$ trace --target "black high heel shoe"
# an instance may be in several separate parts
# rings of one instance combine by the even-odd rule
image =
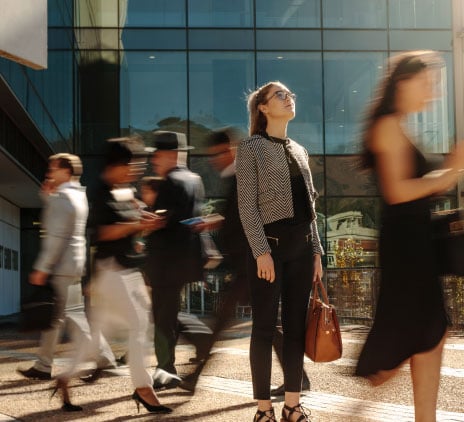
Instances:
[[[58,390],[61,390],[63,403],[61,410],[68,412],[82,411],[83,409],[81,406],[75,405],[70,402],[69,394],[67,385],[69,381],[62,379],[57,379],[57,382],[55,387],[52,392],[50,399],[56,394]]]
[[[148,403],[138,394],[137,390],[135,390],[132,396],[132,398],[136,403],[138,411],[139,413],[140,409],[140,403],[144,406],[147,411],[151,413],[163,414],[167,414],[172,412],[172,409],[168,407],[161,405],[152,405]]]

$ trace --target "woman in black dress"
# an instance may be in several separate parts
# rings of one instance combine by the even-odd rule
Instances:
[[[441,358],[449,321],[445,308],[432,240],[429,201],[432,195],[445,191],[457,182],[459,169],[464,167],[464,147],[461,142],[449,156],[440,175],[433,178],[423,177],[427,171],[424,157],[408,138],[402,127],[407,114],[422,111],[434,95],[433,81],[438,69],[443,66],[436,54],[429,51],[415,51],[398,55],[391,60],[388,72],[380,88],[379,94],[368,116],[364,136],[363,166],[375,170],[383,201],[383,206],[379,253],[381,270],[381,284],[378,304],[374,323],[360,356],[356,371],[357,375],[367,377],[373,385],[380,385],[394,375],[401,365],[409,359],[413,386],[416,422],[431,422],[436,420],[436,407],[440,375]]]

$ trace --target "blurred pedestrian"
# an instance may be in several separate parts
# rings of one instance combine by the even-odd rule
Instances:
[[[191,361],[203,361],[206,357],[209,351],[205,349],[212,334],[212,330],[196,316],[183,312],[179,312],[177,316],[177,333],[176,338],[181,334],[195,347],[196,355]],[[143,202],[146,206],[145,210],[152,212],[164,214],[166,210],[156,210],[154,206],[161,186],[165,179],[159,176],[146,176],[141,179],[140,186],[140,195]],[[154,388],[161,389],[175,388],[180,384],[181,378],[158,367],[154,375]],[[149,259],[145,267],[152,265]]]
[[[306,314],[312,282],[322,277],[321,256],[323,252],[316,226],[315,201],[318,195],[314,189],[307,150],[287,136],[287,124],[295,115],[295,95],[281,82],[269,82],[251,93],[248,98],[248,107],[250,123],[249,131],[250,135],[239,144],[236,163],[237,167],[238,204],[241,221],[253,255],[249,262],[249,272],[253,321],[250,350],[250,358],[254,397],[258,402],[258,409],[253,420],[263,422],[276,420],[270,397],[271,362],[272,342],[275,333],[280,299],[283,334],[283,362],[285,398],[281,421],[309,421],[308,410],[300,405],[304,351]]]
[[[166,226],[148,236],[147,245],[148,258],[146,272],[152,288],[152,300],[155,331],[155,352],[157,359],[157,369],[153,375],[154,388],[177,385],[171,377],[166,377],[166,372],[175,376],[177,372],[175,365],[175,350],[178,334],[178,317],[181,291],[187,283],[203,280],[203,267],[201,246],[199,234],[181,221],[200,215],[204,197],[204,189],[200,176],[190,171],[185,164],[186,152],[194,147],[188,146],[185,134],[165,131],[158,131],[153,133],[155,150],[151,159],[154,172],[165,179],[160,186],[154,205],[154,210],[166,210]]]
[[[104,332],[116,322],[129,328],[129,367],[133,385],[135,390],[132,396],[138,407],[141,403],[150,413],[170,413],[171,409],[161,405],[153,389],[151,376],[147,369],[146,336],[149,321],[150,301],[143,277],[139,268],[143,264],[144,254],[136,250],[136,238],[140,232],[156,230],[164,225],[163,219],[155,216],[142,215],[139,206],[135,200],[131,183],[137,179],[143,171],[146,161],[146,153],[140,140],[133,138],[120,138],[109,141],[105,167],[102,174],[102,185],[93,208],[93,224],[96,249],[95,258],[95,278],[92,282],[92,321],[96,332]],[[68,389],[69,380],[75,374],[83,356],[89,354],[86,345],[82,345],[78,351],[77,356],[65,373],[58,378],[56,390],[61,390],[63,401],[63,411],[79,411],[82,407],[71,404]],[[93,351],[97,349],[98,337],[94,337]]]
[[[464,167],[464,144],[460,142],[445,164],[442,174],[433,178],[422,177],[427,173],[427,164],[423,155],[414,144],[404,129],[404,124],[409,114],[423,111],[436,94],[434,84],[444,62],[435,53],[428,51],[411,51],[393,57],[381,82],[377,96],[366,119],[364,135],[363,168],[375,170],[383,204],[379,250],[381,273],[381,285],[374,323],[360,356],[355,373],[368,378],[373,385],[380,385],[392,377],[405,362],[409,360],[412,379],[416,422],[431,422],[436,420],[436,409],[442,353],[449,322],[445,307],[432,238],[430,203],[431,196],[445,191],[456,184],[459,170]]]
[[[79,303],[82,297],[81,280],[84,271],[86,258],[86,239],[85,235],[88,213],[88,206],[85,188],[81,186],[79,180],[82,173],[82,162],[76,155],[61,153],[49,157],[47,174],[40,193],[44,206],[42,213],[42,224],[45,234],[41,241],[40,251],[29,277],[29,282],[34,285],[44,285],[48,282],[53,286],[56,297],[55,313],[51,328],[41,332],[38,359],[30,369],[17,369],[20,374],[28,378],[46,380],[51,379],[53,357],[67,318],[73,321],[72,340],[82,342],[91,342],[91,335],[89,325],[83,311],[70,312],[70,308]],[[102,338],[100,344],[100,350],[97,366],[102,368],[115,366],[115,359],[109,344]]]

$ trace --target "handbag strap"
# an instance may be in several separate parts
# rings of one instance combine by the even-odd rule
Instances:
[[[316,306],[314,305],[321,295],[322,301],[324,304],[329,305],[329,301],[326,290],[325,289],[321,279],[317,278],[313,283],[312,291],[311,308],[312,309]]]

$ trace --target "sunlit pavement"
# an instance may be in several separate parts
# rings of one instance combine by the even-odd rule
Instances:
[[[37,349],[37,336],[27,336],[17,333],[12,325],[5,324],[0,327],[0,410],[0,422],[15,420],[28,421],[178,421],[232,422],[237,421],[251,421],[255,412],[249,368],[248,353],[250,320],[237,320],[216,346],[209,365],[205,369],[194,397],[180,388],[158,392],[162,403],[175,409],[171,415],[150,415],[142,408],[138,414],[136,405],[130,398],[132,388],[128,368],[124,366],[104,371],[103,377],[90,386],[78,380],[73,381],[71,391],[73,402],[84,407],[84,412],[65,413],[60,410],[60,400],[55,397],[50,399],[52,382],[26,380],[16,373],[16,367],[29,367]],[[332,363],[316,364],[306,360],[305,367],[311,380],[311,392],[306,392],[302,398],[303,404],[312,410],[312,422],[365,421],[399,422],[414,420],[410,376],[406,367],[397,377],[386,385],[373,389],[364,381],[352,376],[355,363],[367,331],[363,326],[343,326],[344,353],[342,359]],[[437,417],[438,422],[464,421],[464,335],[454,334],[448,340],[445,350]],[[193,367],[187,362],[194,354],[193,348],[187,344],[180,344],[177,349],[177,361],[179,374],[186,373]],[[62,344],[59,348],[56,364],[56,374],[64,367],[70,348],[70,344]],[[282,373],[275,359],[272,383],[276,386],[282,382]],[[117,357],[124,352],[124,344],[115,340],[112,345]],[[276,399],[273,406],[279,416],[283,404],[282,399]],[[155,365],[154,356],[150,364]]]

